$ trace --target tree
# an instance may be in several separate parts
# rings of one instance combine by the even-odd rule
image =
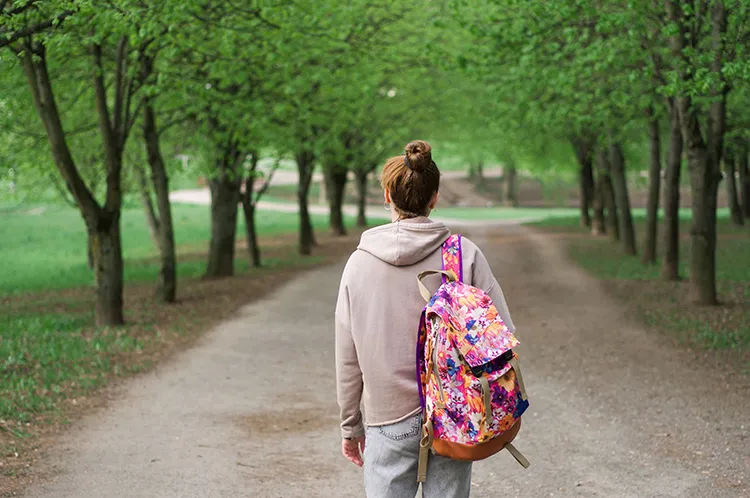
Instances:
[[[577,159],[580,165],[579,179],[580,207],[581,212],[580,223],[582,227],[592,227],[592,222],[589,212],[590,208],[594,201],[594,192],[595,188],[593,170],[593,159],[592,155],[593,141],[590,137],[580,136],[571,138],[571,142],[575,151]]]
[[[745,139],[739,149],[737,160],[737,166],[740,184],[740,196],[743,214],[746,219],[750,219],[750,174],[748,164],[748,150],[747,139]]]
[[[664,225],[663,254],[661,270],[661,275],[664,280],[670,281],[679,279],[679,230],[680,180],[682,165],[683,140],[678,110],[674,101],[670,99],[670,135],[665,174],[664,203]]]
[[[181,112],[179,102],[156,107],[168,100],[174,90],[162,74],[164,65],[159,65],[159,53],[169,53],[169,40],[165,38],[169,21],[179,22],[179,16],[175,16],[164,4],[158,7],[149,7],[149,13],[157,22],[147,24],[153,32],[140,49],[138,56],[140,63],[140,77],[143,84],[143,94],[141,123],[142,133],[142,145],[146,153],[146,159],[149,166],[149,175],[140,164],[134,166],[149,229],[161,259],[158,292],[160,299],[166,303],[176,302],[177,292],[177,262],[171,206],[169,195],[169,173],[162,151],[162,136],[171,127],[187,119]],[[165,124],[157,125],[163,120]],[[156,200],[155,207],[153,200],[154,196]]]
[[[503,120],[519,124],[534,131],[534,139],[520,142],[525,149],[544,141],[557,141],[564,137],[571,142],[577,159],[582,226],[591,226],[590,210],[597,190],[592,163],[593,149],[598,141],[611,141],[613,157],[608,161],[610,174],[600,176],[610,179],[617,195],[618,211],[624,224],[621,228],[626,252],[635,253],[635,247],[625,170],[624,141],[631,140],[634,117],[642,113],[637,106],[647,87],[638,83],[641,70],[636,57],[639,46],[621,35],[625,23],[615,8],[591,2],[536,2],[532,5],[512,0],[486,0],[469,6],[462,4],[462,21],[468,19],[473,34],[484,49],[467,56],[462,52],[461,57],[469,60],[467,64],[493,80],[486,83],[497,87],[498,91],[512,96],[501,113]]]
[[[200,154],[211,196],[211,228],[205,278],[217,278],[233,276],[237,232],[238,210],[243,198],[242,187],[246,172],[246,165],[251,151],[260,150],[267,145],[270,114],[277,101],[274,86],[279,84],[274,68],[277,53],[273,44],[282,37],[283,28],[269,18],[279,14],[280,8],[263,9],[259,7],[237,8],[230,4],[201,1],[183,5],[181,11],[184,25],[168,34],[170,70],[161,72],[169,79],[173,95],[169,97],[180,101],[189,120],[193,139]]]
[[[24,5],[28,10],[20,12],[5,45],[18,55],[37,112],[45,130],[55,164],[82,215],[88,231],[96,284],[96,320],[99,325],[118,325],[123,323],[123,266],[120,233],[123,157],[126,143],[138,113],[138,91],[142,83],[136,70],[138,50],[143,42],[133,35],[132,23],[115,21],[119,16],[115,8],[95,9],[72,3],[31,8],[35,1]],[[104,203],[98,202],[92,189],[85,181],[69,145],[69,137],[64,128],[57,102],[57,90],[69,90],[71,85],[51,80],[49,67],[62,63],[63,54],[75,61],[71,69],[88,70],[90,85],[85,89],[94,102],[97,116],[106,178],[106,191]],[[111,64],[104,51],[112,54]],[[76,78],[71,70],[66,76]],[[58,36],[65,44],[57,44]]]
[[[622,236],[623,247],[626,254],[633,255],[637,252],[636,246],[635,233],[631,210],[626,176],[625,175],[625,159],[622,146],[619,142],[614,141],[609,144],[610,164],[610,169],[615,200],[619,215],[618,224],[620,232]]]
[[[611,178],[612,173],[611,169],[610,154],[606,147],[601,146],[597,155],[597,159],[599,174],[599,182],[601,185],[604,208],[607,214],[606,231],[613,242],[620,242],[620,228],[618,212],[615,194],[613,184]]]
[[[657,255],[658,223],[658,213],[660,193],[661,175],[662,171],[661,162],[661,149],[660,126],[658,118],[655,113],[653,106],[649,106],[645,111],[648,122],[648,132],[650,148],[649,178],[647,208],[646,231],[646,239],[642,259],[643,264],[655,264]]]
[[[247,243],[250,261],[250,266],[257,268],[261,266],[261,256],[255,220],[255,216],[257,209],[257,205],[262,195],[266,193],[270,186],[274,173],[279,168],[280,161],[276,160],[269,170],[265,174],[259,170],[259,164],[260,156],[258,151],[251,151],[249,168],[245,177],[242,199],[243,212],[245,217]],[[260,184],[256,189],[256,181],[261,180]]]
[[[734,101],[746,108],[748,3],[741,0],[685,2],[670,1],[633,3],[585,1],[535,2],[531,5],[512,0],[487,0],[473,3],[455,2],[482,47],[470,56],[460,55],[472,64],[489,70],[499,66],[503,70],[493,72],[505,92],[513,95],[517,112],[538,131],[558,138],[563,130],[579,132],[594,129],[610,130],[611,169],[624,244],[629,253],[635,248],[627,213],[623,212],[626,190],[625,175],[620,171],[622,151],[634,142],[633,133],[637,115],[650,106],[655,106],[653,115],[659,115],[656,96],[662,96],[672,122],[665,188],[665,242],[664,277],[677,278],[677,228],[679,197],[680,158],[684,150],[691,174],[692,210],[690,292],[696,303],[715,304],[716,197],[727,117],[727,97],[731,92],[744,96]],[[656,166],[656,122],[651,122],[652,151],[648,233],[645,261],[654,261],[656,206],[658,202]],[[584,192],[581,206],[584,223],[587,209]],[[682,140],[673,132],[678,126]]]
[[[347,232],[344,222],[343,205],[346,185],[348,180],[348,176],[350,165],[354,159],[352,156],[351,151],[353,136],[348,136],[343,139],[344,150],[340,154],[332,153],[326,154],[323,165],[325,187],[329,208],[329,225],[331,233],[335,236],[345,236]]]
[[[156,114],[153,101],[147,98],[143,110],[143,137],[150,169],[151,184],[156,195],[158,212],[154,210],[150,200],[150,194],[146,198],[148,202],[144,202],[150,220],[149,224],[153,229],[161,257],[159,294],[163,302],[172,302],[176,301],[177,283],[177,261],[171,207],[169,197],[169,179],[166,166],[161,149],[161,141],[156,120]]]
[[[673,57],[677,62],[677,81],[671,90],[675,96],[691,176],[692,208],[690,283],[691,299],[696,303],[710,305],[718,304],[716,288],[716,226],[717,192],[721,174],[720,170],[726,122],[726,99],[729,88],[723,75],[724,52],[723,39],[727,30],[727,20],[724,2],[716,0],[709,8],[685,10],[678,0],[665,0],[665,11],[674,31],[669,40]],[[708,96],[712,100],[704,117],[693,96],[698,88],[706,88],[700,76],[709,77]],[[702,63],[689,55],[692,51],[701,48],[704,43],[709,43],[710,62],[707,67],[695,66]],[[704,23],[709,26],[707,33],[699,27]]]
[[[727,188],[727,197],[730,210],[731,219],[734,224],[740,226],[744,225],[744,218],[742,209],[738,195],[736,176],[737,167],[737,160],[732,149],[727,147],[724,153],[724,160],[725,180]]]

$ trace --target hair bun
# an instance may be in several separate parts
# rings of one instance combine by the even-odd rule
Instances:
[[[432,162],[431,151],[431,146],[426,141],[420,140],[416,140],[409,143],[405,146],[405,159],[404,161],[407,167],[414,171],[422,171],[429,167]]]

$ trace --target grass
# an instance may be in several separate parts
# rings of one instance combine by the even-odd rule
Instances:
[[[0,295],[34,291],[84,287],[92,284],[92,276],[87,264],[85,227],[78,212],[72,208],[60,206],[42,206],[0,214],[0,258],[5,262],[3,271],[0,275]],[[142,209],[127,208],[123,210],[121,223],[126,282],[156,281],[158,274],[158,254],[150,238]],[[173,204],[173,212],[175,236],[179,255],[205,253],[210,233],[210,213],[208,207]],[[296,214],[260,211],[257,215],[258,234],[269,236],[296,232],[298,219]],[[196,277],[203,273],[205,263],[202,257],[198,259],[184,259],[178,268],[180,277]],[[241,256],[236,261],[237,271],[247,269],[247,259]],[[244,239],[245,227],[241,216],[238,225],[238,239]],[[324,217],[314,216],[313,223],[324,224]]]
[[[683,282],[665,282],[660,279],[660,261],[655,265],[643,265],[638,257],[626,257],[605,237],[591,237],[587,230],[580,228],[577,218],[552,219],[533,224],[540,230],[571,235],[565,239],[571,257],[577,264],[608,284],[608,288],[648,326],[699,349],[714,351],[718,354],[728,354],[741,363],[745,369],[750,368],[750,228],[732,225],[725,209],[719,212],[717,255],[717,287],[722,305],[718,307],[695,306],[688,301],[689,264],[691,251],[689,209],[681,213],[680,272]],[[636,215],[637,241],[642,242],[645,238],[643,216]]]
[[[482,207],[447,207],[443,208],[438,205],[434,215],[436,217],[440,217],[465,220],[482,221],[502,220],[511,219],[525,219],[532,220],[540,218],[547,219],[560,217],[567,218],[574,216],[577,210],[565,208],[527,208],[521,207],[517,208],[495,207],[484,208]]]
[[[612,251],[612,245],[607,237],[591,238],[572,240],[569,245],[572,257],[581,266],[601,278],[608,279],[639,280],[654,280],[660,278],[660,265],[642,265],[638,257],[624,257],[617,251]],[[741,248],[748,240],[720,241],[717,247],[717,277],[720,282],[724,280],[737,281],[750,280],[750,274],[742,270],[742,261],[738,261],[737,257],[743,258]],[[578,234],[587,234],[589,230],[580,228],[578,217],[549,217],[548,219],[531,224],[545,229]],[[682,275],[687,275],[689,262],[690,246],[689,240],[684,238],[689,232],[690,209],[684,209],[680,211],[681,223],[680,233],[684,236],[681,242],[681,252],[680,271]],[[741,227],[736,227],[728,221],[728,210],[719,210],[719,236],[735,236],[748,232]],[[633,210],[637,233],[636,241],[642,243],[645,237],[644,230],[645,210]],[[746,265],[748,272],[750,272],[750,265]]]
[[[433,217],[463,220],[482,221],[517,219],[532,220],[540,218],[545,219],[561,217],[568,218],[576,215],[578,211],[573,208],[546,208],[524,207],[515,208],[501,207],[443,207],[439,203]],[[263,196],[262,201],[274,203],[296,203],[296,185],[281,185],[270,188],[267,194]],[[311,205],[316,205],[320,197],[320,183],[312,183],[310,189],[309,198]],[[351,188],[347,190],[345,201],[350,204],[356,203],[357,199]]]
[[[296,254],[292,235],[297,229],[297,214],[258,212],[257,219],[262,249],[265,253],[263,269],[250,269],[244,253],[238,252],[235,265],[239,278],[214,282],[192,278],[202,275],[205,267],[205,253],[209,236],[209,208],[174,204],[173,210],[179,265],[181,305],[163,306],[154,300],[151,282],[156,282],[159,269],[157,255],[140,209],[123,209],[122,226],[126,286],[125,305],[127,326],[115,328],[101,328],[93,325],[92,294],[86,287],[92,286],[92,277],[87,265],[85,228],[76,210],[60,206],[40,206],[0,213],[0,259],[5,263],[0,278],[0,440],[0,454],[2,458],[3,435],[16,439],[25,435],[25,424],[55,411],[62,400],[75,396],[85,396],[112,378],[147,366],[145,352],[163,350],[188,331],[198,332],[213,318],[221,319],[235,307],[247,301],[253,292],[265,293],[280,280],[277,275],[322,263],[322,256],[302,258]],[[244,239],[244,222],[238,222],[238,239]],[[320,228],[323,217],[313,217]]]
[[[90,314],[63,314],[47,313],[0,317],[4,331],[0,347],[0,371],[3,381],[0,391],[0,419],[13,420],[23,423],[31,421],[34,415],[52,410],[61,395],[73,388],[79,394],[86,395],[92,389],[100,386],[110,373],[120,374],[120,366],[111,360],[114,355],[143,349],[145,339],[129,336],[127,328],[92,330],[85,334],[80,333],[92,322]]]

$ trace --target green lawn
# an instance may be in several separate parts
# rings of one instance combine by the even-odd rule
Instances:
[[[660,265],[643,265],[638,257],[626,256],[606,237],[595,237],[588,235],[588,230],[580,228],[577,218],[559,218],[531,224],[544,231],[561,232],[579,236],[564,239],[572,260],[598,278],[609,283],[608,287],[650,327],[697,347],[735,353],[746,370],[750,370],[750,227],[737,227],[731,223],[726,210],[720,210],[718,228],[719,238],[717,246],[717,288],[722,307],[703,307],[694,305],[688,301],[689,264],[691,250],[689,209],[682,213],[680,252],[680,274],[685,279],[681,282],[663,282],[660,278]],[[645,235],[643,217],[636,217],[637,241],[641,249]]]
[[[569,218],[576,215],[577,210],[570,208],[524,208],[490,207],[486,208],[480,207],[448,207],[442,208],[438,206],[434,213],[434,217],[440,217],[464,220],[483,221],[518,219],[524,220],[525,219],[532,220],[540,218],[545,219],[556,218],[560,217],[565,218]]]
[[[205,303],[195,300],[166,307],[150,299],[126,304],[127,326],[117,328],[99,328],[94,326],[89,291],[53,296],[40,296],[37,292],[46,290],[76,288],[92,285],[92,275],[87,265],[85,228],[78,212],[70,207],[50,205],[0,211],[0,259],[3,263],[0,282],[0,358],[0,444],[4,432],[12,435],[15,441],[26,436],[25,423],[54,410],[65,396],[83,395],[106,382],[111,377],[142,368],[145,360],[139,357],[145,348],[173,347],[174,335],[206,326],[206,315],[229,306],[225,296],[208,311]],[[201,276],[205,267],[205,254],[210,233],[209,207],[173,204],[176,243],[181,257],[178,267],[180,279]],[[123,210],[122,232],[126,282],[156,282],[158,274],[158,254],[150,238],[142,209],[127,208]],[[257,212],[258,233],[266,237],[296,232],[299,223],[296,213]],[[293,254],[288,256],[264,257],[264,269],[251,271],[262,275],[275,266],[300,267],[319,262],[319,257],[301,258]],[[239,251],[235,264],[238,272],[249,274],[246,253]],[[228,286],[242,298],[243,286],[252,284],[247,279],[223,286],[225,294]],[[328,227],[324,217],[313,217],[317,228]],[[244,220],[238,223],[238,239],[244,239]]]
[[[4,262],[0,278],[0,295],[38,290],[82,287],[92,283],[92,276],[87,264],[85,227],[76,209],[52,205],[0,214],[0,260]],[[158,262],[154,259],[158,254],[150,238],[142,209],[125,208],[122,217],[122,235],[126,281],[156,281],[158,274]],[[175,239],[180,253],[202,253],[206,251],[210,233],[210,212],[207,206],[173,204]],[[297,231],[298,218],[296,214],[271,212],[257,212],[258,231],[262,235],[273,235]],[[204,270],[204,258],[181,262],[178,268],[180,277],[199,276]],[[247,268],[247,259],[241,253],[235,262],[239,271]],[[244,239],[244,221],[241,216],[238,225],[238,239]],[[314,224],[322,225],[327,222],[324,217],[313,217]]]
[[[658,279],[660,275],[660,265],[642,265],[639,257],[625,257],[618,251],[613,249],[613,245],[607,237],[592,237],[572,241],[570,245],[571,255],[577,263],[601,278],[633,280]],[[748,238],[721,240],[717,247],[717,276],[718,280],[741,281],[750,281],[750,259],[743,265],[744,258],[750,258],[750,233]],[[532,226],[574,233],[588,234],[588,229],[580,228],[578,217],[551,217],[543,221],[531,223]],[[719,213],[719,234],[733,236],[747,234],[748,228],[736,227],[730,223],[728,210],[722,209]],[[690,246],[689,239],[683,238],[681,244],[680,272],[687,276],[689,262]],[[637,243],[642,245],[644,240],[644,224],[645,210],[634,210],[637,234]],[[682,221],[680,230],[683,235],[689,234],[691,214],[690,209],[682,209],[679,214]],[[748,249],[747,254],[742,253],[744,248]]]
[[[531,224],[536,224],[540,226],[550,227],[554,226],[561,227],[576,227],[580,224],[578,216],[581,210],[570,208],[563,209],[554,209],[550,211],[568,212],[568,215],[554,216],[550,216],[549,219],[537,222]],[[633,217],[636,222],[641,222],[645,220],[646,212],[646,208],[635,208],[631,210]],[[690,208],[680,208],[679,213],[680,220],[686,221],[692,219],[692,212]],[[721,208],[717,210],[717,219],[724,220],[729,218],[729,212],[728,208]],[[659,211],[660,221],[663,217],[663,212]]]
[[[0,370],[3,380],[0,386],[0,419],[25,423],[31,420],[35,414],[43,414],[53,409],[60,398],[67,390],[84,395],[105,382],[109,374],[119,375],[127,368],[113,361],[113,355],[141,350],[146,339],[130,336],[126,328],[118,329],[103,328],[81,333],[90,325],[92,318],[90,313],[73,314],[50,313],[46,314],[26,314],[15,316],[0,314],[0,326],[3,330],[0,346]],[[9,426],[6,430],[16,431],[16,436],[22,437],[25,430],[21,427]]]

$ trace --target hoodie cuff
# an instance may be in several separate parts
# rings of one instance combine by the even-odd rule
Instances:
[[[341,427],[341,435],[342,439],[350,439],[359,438],[365,435],[365,427],[361,423],[353,427]]]

